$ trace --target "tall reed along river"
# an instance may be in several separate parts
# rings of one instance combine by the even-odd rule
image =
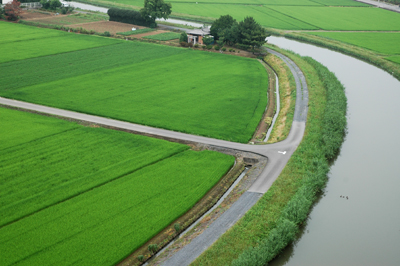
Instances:
[[[348,132],[338,157],[331,169],[325,193],[314,207],[305,226],[302,234],[296,242],[285,250],[281,256],[269,264],[274,266],[281,265],[325,265],[400,265],[400,124],[400,82],[389,74],[374,66],[349,56],[311,45],[276,37],[268,37],[268,43],[293,51],[303,56],[310,56],[326,66],[335,74],[345,87],[348,100]]]

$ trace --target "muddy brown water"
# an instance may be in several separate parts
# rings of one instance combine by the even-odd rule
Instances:
[[[303,230],[297,241],[286,249],[281,256],[268,265],[308,265],[400,265],[400,138],[400,82],[388,73],[363,61],[326,49],[278,37],[269,37],[268,42],[293,51],[303,56],[310,56],[326,66],[335,74],[345,87],[348,100],[348,133],[341,149],[340,154],[331,169],[325,193],[315,205]]]

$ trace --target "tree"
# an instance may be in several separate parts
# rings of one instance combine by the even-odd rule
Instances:
[[[188,37],[186,33],[187,32],[182,32],[180,36],[180,42],[186,42],[187,44],[188,40]]]
[[[216,20],[215,20],[210,29],[210,33],[213,37],[214,35],[214,39],[217,40],[222,36],[222,32],[227,29],[230,29],[232,26],[236,21],[230,15],[226,15],[224,16],[220,16],[220,18]]]
[[[214,40],[212,37],[208,36],[204,36],[202,40],[204,45],[210,45]]]
[[[246,17],[243,21],[239,22],[238,29],[238,38],[237,42],[242,45],[251,47],[254,53],[255,49],[260,47],[266,42],[265,38],[269,36],[266,32],[261,26],[261,25],[256,22],[253,17]]]
[[[10,3],[7,3],[4,7],[4,13],[7,20],[11,20],[16,21],[19,17],[19,16],[22,11],[20,7],[21,3],[19,1],[15,0],[14,0]]]
[[[162,18],[167,19],[171,13],[171,9],[172,7],[170,3],[165,3],[164,0],[145,0],[144,4],[144,8],[141,9],[140,12],[143,18],[147,19],[148,20],[155,25],[156,25],[155,20],[158,18]]]

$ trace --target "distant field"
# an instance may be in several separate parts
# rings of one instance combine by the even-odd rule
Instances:
[[[265,6],[251,5],[214,4],[206,4],[184,3],[173,3],[173,11],[179,13],[208,17],[214,18],[218,18],[222,15],[228,14],[239,21],[243,20],[247,16],[253,16],[262,26],[281,29],[318,29],[314,26],[301,21],[295,18],[290,17],[280,13]]]
[[[369,49],[376,52],[384,54],[400,54],[400,33],[394,33],[384,32],[380,33],[372,32],[374,33],[362,32],[317,32],[311,34],[323,37],[340,41],[358,46]]]
[[[20,24],[4,22],[0,22],[0,29],[4,35],[0,41],[1,45],[0,63],[31,58],[80,50],[109,45],[123,42],[120,40],[106,38],[95,36],[82,35],[47,29],[37,28]]]
[[[154,35],[145,36],[142,38],[157,40],[164,41],[176,39],[179,39],[180,35],[179,33],[171,32],[165,32],[167,33],[162,33]]]
[[[400,64],[400,56],[390,56],[392,57],[387,57],[386,59],[396,63]]]
[[[381,31],[390,30],[395,31],[400,30],[400,14],[398,13],[376,8],[339,7],[306,7],[302,6],[298,7],[275,6],[268,7],[291,17],[325,30],[353,30],[376,31]]]
[[[168,129],[246,143],[252,136],[264,112],[267,101],[268,76],[262,65],[257,60],[220,54],[212,54],[204,52],[137,42],[120,41],[112,45],[41,57],[0,64],[0,95],[6,97],[128,121]],[[19,52],[17,58],[22,58],[32,54],[28,48]],[[92,43],[109,39],[84,36]],[[76,38],[76,43],[81,43],[81,35],[71,34],[65,38],[72,36],[71,42]],[[1,53],[0,60],[14,56]],[[47,41],[57,47],[59,43],[49,38]]]
[[[0,265],[114,265],[192,207],[228,170],[234,162],[234,157],[210,151],[197,152],[188,150],[188,146],[100,128],[89,128],[61,120],[18,111],[0,108],[0,172],[0,220]]]

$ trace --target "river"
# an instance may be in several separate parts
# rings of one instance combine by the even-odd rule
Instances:
[[[269,37],[267,42],[293,51],[303,56],[310,56],[329,68],[345,86],[348,100],[348,131],[339,156],[331,168],[325,193],[314,207],[299,239],[285,250],[281,256],[269,264],[274,266],[283,265],[335,265],[400,265],[400,164],[399,160],[400,140],[399,136],[400,128],[398,103],[400,99],[400,82],[388,73],[363,61],[333,51],[294,41],[276,37]]]

